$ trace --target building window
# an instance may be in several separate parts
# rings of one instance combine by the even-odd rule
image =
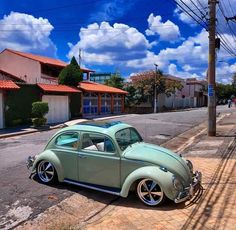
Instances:
[[[101,97],[101,114],[106,114],[111,113],[111,95],[109,94],[102,94]]]
[[[96,115],[98,112],[98,95],[94,93],[85,93],[83,99],[83,113],[86,115]]]
[[[114,96],[114,113],[121,113],[122,111],[122,96],[117,94]]]

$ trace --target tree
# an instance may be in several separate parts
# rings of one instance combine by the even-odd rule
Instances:
[[[132,106],[140,103],[141,102],[142,94],[141,94],[139,89],[137,89],[133,86],[134,85],[130,83],[126,83],[123,88],[124,90],[128,92],[128,93],[125,98],[125,105],[128,106]]]
[[[122,89],[123,89],[124,85],[124,78],[121,77],[119,73],[115,73],[117,74],[112,74],[110,79],[106,79],[104,83],[106,85],[117,88]]]
[[[159,94],[165,94],[170,97],[171,93],[176,93],[176,90],[180,90],[184,87],[183,86],[179,81],[174,80],[170,80],[167,76],[163,75],[162,71],[158,70],[157,72],[155,71],[149,71],[141,73],[136,74],[136,75],[131,77],[131,82],[133,86],[137,91],[139,95],[138,100],[138,104],[142,102],[147,102],[150,97],[153,103],[154,101],[154,90],[156,86],[157,92],[157,98]]]
[[[233,88],[236,88],[236,73],[234,73],[233,78],[232,84]]]
[[[77,87],[80,81],[84,80],[83,79],[82,71],[81,71],[80,67],[77,62],[75,58],[76,57],[72,57],[70,64],[65,67],[60,73],[58,79],[59,84],[70,85],[68,86],[73,86]]]
[[[221,83],[217,83],[219,84],[216,84],[216,95],[218,100],[228,99],[232,97],[232,95],[236,94],[235,93],[235,90],[233,84],[232,85],[228,84],[226,85]]]

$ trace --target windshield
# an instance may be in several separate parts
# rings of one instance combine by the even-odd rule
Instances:
[[[127,128],[122,130],[121,130],[117,132],[115,136],[116,138],[116,140],[121,150],[124,151],[128,146],[133,144],[137,142],[142,142],[143,140],[139,133],[138,133],[136,129],[132,128]]]

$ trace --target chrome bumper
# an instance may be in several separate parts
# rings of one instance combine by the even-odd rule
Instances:
[[[30,169],[32,167],[35,160],[35,157],[29,156],[26,162],[27,168]]]
[[[176,198],[175,198],[174,202],[176,203],[180,203],[185,201],[191,199],[194,195],[200,188],[202,177],[202,173],[197,171],[196,171],[194,175],[193,181],[192,182],[189,187],[185,188],[185,190],[180,192]]]

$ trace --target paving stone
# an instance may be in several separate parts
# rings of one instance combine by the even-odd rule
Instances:
[[[201,141],[198,143],[197,144],[195,147],[195,148],[198,147],[196,148],[202,147],[200,148],[213,147],[217,147],[223,144],[224,141],[222,140],[218,141],[220,140],[212,140],[210,141]]]

